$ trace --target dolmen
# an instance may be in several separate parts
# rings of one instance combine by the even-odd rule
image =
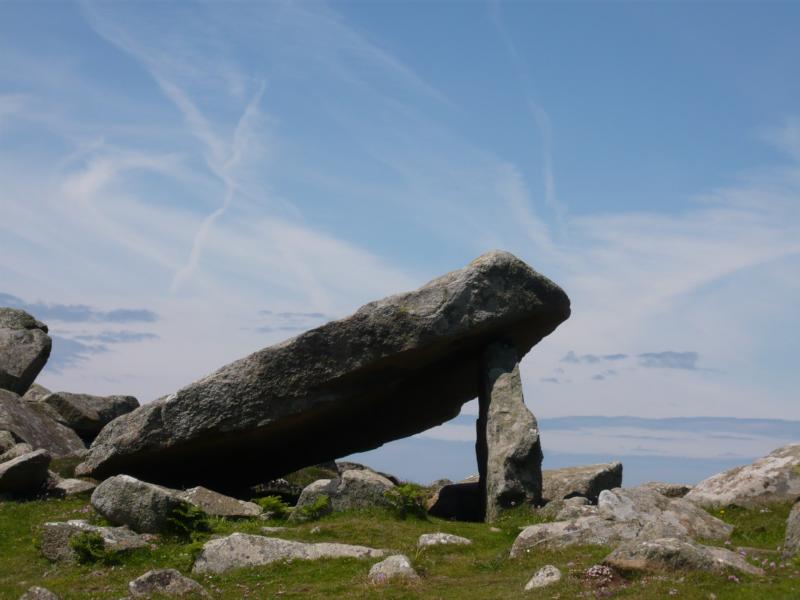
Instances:
[[[112,421],[102,429],[75,473],[100,479],[122,473],[175,488],[202,485],[219,491],[231,491],[281,476],[304,467],[375,448],[387,442],[413,435],[456,417],[464,403],[478,396],[480,408],[477,448],[483,514],[491,520],[502,507],[541,500],[541,451],[537,421],[524,404],[518,365],[523,356],[570,315],[570,302],[563,290],[510,253],[494,251],[415,290],[371,302],[344,319],[334,321],[236,361],[170,395],[140,407]]]

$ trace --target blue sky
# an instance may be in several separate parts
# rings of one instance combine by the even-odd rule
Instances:
[[[795,3],[376,3],[54,3],[0,2],[0,296],[3,304],[26,307],[49,323],[55,339],[53,358],[40,380],[52,388],[101,393],[129,393],[149,402],[240,356],[342,315],[372,299],[414,287],[493,248],[508,249],[563,286],[573,301],[573,317],[531,352],[522,365],[526,397],[537,416],[624,415],[652,418],[709,416],[800,419],[796,359],[800,350],[800,65],[800,6]]]

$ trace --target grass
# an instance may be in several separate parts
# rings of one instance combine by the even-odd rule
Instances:
[[[66,599],[117,599],[127,594],[127,582],[153,568],[175,568],[199,581],[216,598],[299,598],[308,599],[351,598],[514,599],[526,596],[521,590],[534,572],[546,564],[554,564],[564,572],[564,579],[555,585],[528,595],[532,598],[563,599],[605,597],[643,599],[677,598],[708,599],[713,592],[718,599],[800,599],[800,564],[796,561],[784,567],[769,568],[765,577],[739,577],[739,584],[724,576],[705,573],[633,577],[601,590],[584,581],[583,574],[588,567],[601,561],[611,548],[577,547],[556,551],[539,551],[515,560],[507,557],[520,526],[543,520],[523,507],[506,514],[494,528],[484,524],[412,519],[398,520],[383,510],[333,514],[313,522],[290,527],[280,536],[305,541],[335,541],[380,547],[407,554],[422,577],[418,583],[393,583],[380,587],[370,584],[366,578],[371,562],[348,559],[285,563],[215,575],[196,576],[191,573],[192,562],[203,540],[212,535],[226,535],[233,532],[259,533],[263,525],[286,525],[278,521],[209,519],[211,531],[192,542],[173,537],[161,538],[149,548],[125,555],[117,564],[60,565],[51,563],[42,557],[36,547],[39,528],[44,521],[86,518],[92,514],[86,498],[74,499],[0,503],[0,599],[17,600],[28,587],[41,584]],[[773,551],[782,543],[788,506],[775,506],[765,513],[727,508],[722,517],[737,527],[731,543]],[[472,546],[436,547],[417,552],[415,543],[420,534],[442,531],[471,538]]]

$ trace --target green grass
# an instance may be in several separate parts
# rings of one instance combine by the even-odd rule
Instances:
[[[0,599],[17,599],[31,585],[42,585],[66,599],[117,599],[127,594],[127,582],[152,568],[176,568],[200,582],[216,598],[230,599],[251,598],[360,598],[507,599],[525,597],[521,589],[533,573],[544,564],[554,564],[564,572],[565,578],[558,584],[528,595],[532,598],[595,598],[597,590],[583,579],[584,570],[600,561],[611,549],[599,547],[576,547],[558,551],[538,551],[516,560],[507,557],[520,526],[543,520],[523,507],[504,515],[493,531],[489,525],[438,520],[396,519],[384,510],[333,514],[315,522],[289,527],[281,537],[306,541],[335,541],[380,547],[407,554],[422,577],[417,583],[394,583],[378,588],[366,580],[371,561],[347,560],[284,563],[216,575],[196,576],[191,574],[192,561],[203,540],[212,535],[224,535],[237,531],[259,534],[262,525],[286,525],[278,521],[209,519],[211,530],[192,542],[171,538],[159,539],[152,547],[126,555],[116,564],[63,565],[50,563],[40,555],[35,545],[42,522],[91,517],[87,499],[75,499],[22,502],[0,502]],[[613,597],[634,599],[677,598],[707,599],[712,592],[720,599],[800,599],[800,563],[795,562],[784,568],[777,566],[761,578],[741,576],[738,584],[724,576],[704,573],[635,577],[612,584]],[[727,508],[722,518],[738,527],[731,543],[772,551],[783,542],[787,506],[778,506],[765,513]],[[469,537],[474,544],[464,547],[434,547],[418,553],[415,543],[420,534],[441,531]]]

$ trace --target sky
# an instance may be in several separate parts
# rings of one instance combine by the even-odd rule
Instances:
[[[273,2],[247,3],[22,2],[0,1],[0,305],[25,308],[50,325],[54,352],[39,381],[50,389],[135,395],[144,403],[171,392],[235,359],[352,311],[369,300],[413,288],[494,248],[509,250],[563,287],[572,300],[573,316],[527,355],[520,366],[527,403],[541,421],[585,415],[656,420],[681,417],[800,420],[796,358],[800,352],[800,88],[800,7],[797,3]],[[545,453],[600,456],[686,456],[681,435],[670,445],[647,434],[637,423],[643,450],[619,446],[621,432],[570,437],[541,430]],[[769,451],[775,439],[763,435],[761,445],[720,447],[697,434],[693,457],[746,457]],[[424,455],[426,440],[464,444],[438,429],[405,441],[412,458]],[[475,404],[469,402],[460,418],[474,418]]]

